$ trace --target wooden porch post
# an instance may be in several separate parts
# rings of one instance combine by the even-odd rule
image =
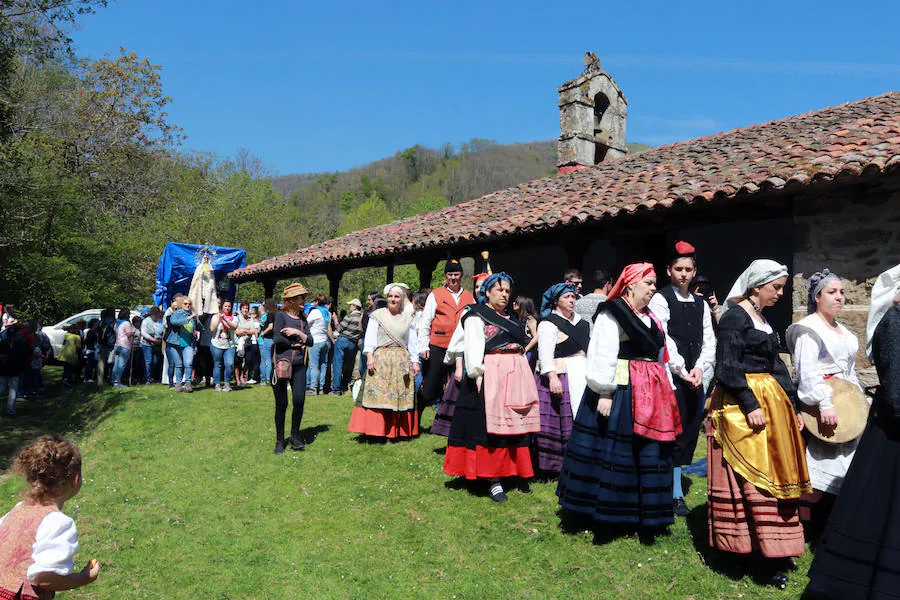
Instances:
[[[339,270],[329,271],[326,275],[329,282],[329,294],[333,299],[335,308],[340,307],[339,300],[339,287],[341,279],[342,279],[343,271]]]
[[[273,299],[276,281],[272,279],[263,279],[262,282],[264,289],[264,299]]]
[[[392,264],[388,264],[386,270],[386,284],[392,283],[394,280],[394,265]]]
[[[421,258],[416,262],[416,266],[419,272],[419,289],[430,289],[432,277],[438,261],[434,257]]]

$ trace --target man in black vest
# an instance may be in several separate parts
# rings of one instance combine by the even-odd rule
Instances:
[[[694,246],[679,240],[675,245],[672,257],[667,267],[670,285],[663,287],[650,301],[650,309],[658,318],[669,336],[675,343],[678,352],[670,352],[670,370],[681,417],[682,433],[676,438],[674,450],[674,469],[673,502],[675,514],[686,517],[689,511],[684,499],[681,480],[682,466],[691,464],[703,418],[704,398],[702,383],[704,370],[713,364],[715,357],[715,338],[709,306],[702,298],[690,292],[690,285],[697,272]]]

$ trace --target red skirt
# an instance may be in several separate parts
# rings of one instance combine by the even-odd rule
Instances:
[[[473,449],[462,446],[448,445],[445,456],[444,467],[444,472],[452,476],[464,476],[467,480],[486,479],[496,479],[508,477],[532,478],[534,474],[529,448],[524,446],[490,447],[478,445]]]
[[[416,411],[396,411],[376,409],[370,409],[360,406],[355,406],[352,411],[348,427],[348,431],[374,437],[399,438],[407,438],[419,436],[419,425]]]

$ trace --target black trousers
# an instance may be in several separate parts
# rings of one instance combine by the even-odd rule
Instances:
[[[444,365],[444,359],[446,355],[447,349],[433,345],[429,346],[430,353],[429,358],[425,363],[425,367],[421,389],[421,394],[422,402],[420,406],[426,406],[439,402],[443,394],[443,387],[449,373],[453,370],[453,366]]]
[[[682,431],[676,438],[673,453],[675,466],[691,465],[696,447],[704,415],[704,407],[705,399],[702,386],[698,388],[694,388],[676,376],[675,381],[675,394],[681,418]]]
[[[300,426],[303,414],[306,392],[306,375],[307,369],[305,365],[298,366],[294,365],[292,371],[291,385],[293,408],[291,418],[290,437],[300,440]],[[284,441],[286,411],[288,403],[287,392],[288,380],[280,379],[272,385],[275,401],[275,421],[277,441]]]
[[[246,379],[259,380],[260,378],[260,349],[258,345],[247,343],[245,346],[244,367],[246,371],[245,374]]]

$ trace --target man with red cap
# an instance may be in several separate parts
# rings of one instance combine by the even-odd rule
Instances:
[[[649,307],[660,321],[668,336],[674,340],[677,349],[669,364],[682,424],[682,433],[676,438],[674,452],[673,487],[673,506],[676,515],[687,516],[689,512],[682,488],[682,466],[691,464],[704,414],[704,396],[702,384],[704,370],[711,367],[715,359],[715,338],[709,304],[688,289],[697,273],[695,247],[684,241],[677,241],[667,267],[670,284],[661,288],[651,299]]]
[[[465,307],[475,303],[475,298],[470,292],[462,288],[461,281],[463,270],[458,259],[447,259],[444,270],[445,278],[443,285],[435,289],[428,295],[419,324],[417,333],[419,341],[419,353],[425,366],[422,386],[420,392],[424,405],[438,402],[443,393],[443,387],[451,368],[443,363],[452,335]]]

